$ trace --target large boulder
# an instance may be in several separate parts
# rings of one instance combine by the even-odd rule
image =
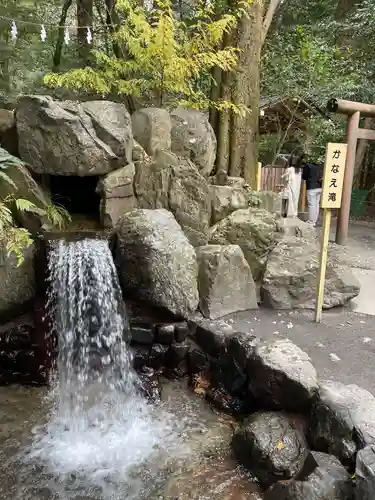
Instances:
[[[248,202],[246,190],[242,188],[229,186],[223,186],[211,185],[212,201],[212,224],[215,224],[229,215],[233,212],[239,209],[244,209],[248,207]]]
[[[308,452],[306,441],[301,431],[284,415],[278,412],[260,412],[254,414],[244,421],[243,425],[235,432],[232,443],[233,450],[240,463],[250,470],[259,481],[262,486],[267,487],[279,480],[285,480],[293,477],[301,471]]]
[[[122,215],[136,208],[136,200],[134,195],[133,180],[135,173],[135,168],[133,162],[126,166],[109,173],[99,181],[97,188],[97,193],[101,196],[100,213],[102,225],[106,228],[112,228],[116,226]]]
[[[316,302],[316,293],[319,265],[319,251],[318,242],[314,239],[307,239],[294,236],[284,238],[272,251],[269,255],[263,281],[262,289],[264,302],[276,309],[290,309],[294,308],[307,309],[314,309]],[[350,269],[336,264],[336,259],[334,255],[330,255],[326,272],[326,276],[323,307],[326,309],[343,305],[359,294],[360,286]]]
[[[143,210],[137,209],[124,215],[118,224],[118,242],[117,259],[120,278],[124,291],[136,297],[150,301],[155,305],[165,308],[176,315],[185,317],[196,310],[199,300],[197,282],[198,270],[195,251],[189,242],[172,214],[165,209],[151,210]]]
[[[172,151],[178,155],[189,158],[198,168],[203,176],[209,176],[214,166],[216,155],[216,151],[217,143],[214,131],[206,115],[199,111],[179,107],[171,112],[172,130],[171,128]]]
[[[199,172],[195,165],[185,158],[180,158],[172,153],[159,151],[153,161],[135,162],[136,170],[134,181],[135,192],[139,208],[151,209],[164,208],[172,212],[191,243],[195,247],[205,245],[208,241],[208,233],[211,214],[211,196],[210,187],[207,181]]]
[[[200,297],[200,308],[203,314],[206,318],[215,319],[234,312],[252,309],[258,309],[255,285],[250,268],[243,255],[241,248],[237,245],[229,245],[225,246],[217,245],[208,245],[196,248],[199,271],[198,285]]]
[[[277,231],[281,233],[286,237],[300,237],[306,239],[317,240],[317,234],[315,228],[311,224],[307,223],[296,217],[283,217],[277,220]]]
[[[277,243],[276,220],[275,216],[264,210],[255,208],[246,208],[237,210],[210,228],[209,243],[223,245],[232,244],[236,244],[240,246],[246,259],[249,264],[255,281],[260,279],[263,274],[268,255]]]
[[[6,150],[13,155],[18,155],[18,138],[16,124],[15,119],[15,115],[14,110],[0,109],[0,146]]]
[[[104,175],[131,162],[133,142],[130,117],[124,105],[108,101],[94,101],[81,103],[69,101],[54,101],[51,97],[37,96],[27,96],[20,99],[16,112],[16,120],[19,139],[19,150],[21,158],[29,164],[34,172],[41,174],[81,176],[98,175]]]
[[[356,480],[356,500],[373,500],[375,497],[375,446],[367,446],[358,452],[356,460],[356,468],[355,472]]]
[[[34,268],[35,245],[31,245],[23,250],[23,262],[19,266],[15,254],[8,255],[3,245],[7,242],[2,240],[2,246],[0,249],[0,281],[1,285],[0,294],[0,321],[9,319],[11,316],[22,312],[24,307],[34,298],[36,287]]]
[[[272,486],[265,494],[264,500],[353,500],[353,487],[351,477],[347,470],[343,466],[335,457],[317,452],[311,452],[306,460],[303,470],[300,475],[303,476],[297,480],[281,481]],[[364,500],[368,500],[375,497],[359,497]]]
[[[354,460],[356,450],[375,443],[375,398],[371,393],[355,385],[346,385],[332,381],[326,381],[320,385],[319,394],[311,413],[310,434],[310,440],[315,449],[328,452],[336,456],[341,460],[346,462]]]
[[[280,194],[272,191],[261,191],[256,193],[257,198],[259,199],[260,207],[272,213],[280,215],[282,210],[282,199]]]
[[[34,204],[36,209],[32,212],[20,212],[16,213],[16,217],[21,225],[33,233],[37,233],[47,221],[46,212],[48,208],[52,203],[49,195],[33,178],[24,163],[17,158],[12,156],[5,150],[0,148],[0,164],[2,169],[11,181],[1,180],[0,185],[0,199],[4,199],[9,196],[19,199],[24,199]]]
[[[255,398],[260,402],[263,408],[272,409],[282,409],[293,412],[305,412],[309,410],[313,398],[316,394],[318,389],[317,373],[308,355],[297,346],[287,339],[271,341],[257,345],[248,365],[250,377],[250,390]]]
[[[142,146],[148,155],[154,156],[157,150],[170,150],[171,146],[171,121],[169,113],[167,110],[159,108],[142,108],[134,113],[132,116],[132,127],[134,139]]]

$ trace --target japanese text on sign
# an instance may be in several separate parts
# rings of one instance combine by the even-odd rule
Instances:
[[[347,150],[347,144],[337,143],[328,143],[327,146],[326,155],[323,178],[321,205],[322,208],[339,208],[341,205],[342,192]]]

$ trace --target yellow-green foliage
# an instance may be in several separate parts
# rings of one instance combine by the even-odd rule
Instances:
[[[203,109],[213,106],[220,110],[227,109],[242,113],[246,111],[226,101],[211,102],[197,84],[198,79],[208,78],[213,68],[218,67],[226,71],[235,70],[238,52],[234,47],[222,47],[223,36],[235,27],[236,19],[235,15],[225,14],[220,18],[213,20],[213,13],[209,8],[199,7],[193,24],[188,24],[177,19],[173,12],[170,0],[157,0],[151,14],[135,0],[118,0],[117,5],[122,22],[115,36],[115,40],[119,46],[124,48],[124,57],[109,56],[101,51],[94,51],[96,67],[73,70],[63,74],[49,74],[45,76],[45,83],[53,88],[66,87],[74,90],[95,92],[103,95],[114,93],[137,97],[146,96],[156,99],[159,105],[164,105],[166,96],[175,103]]]

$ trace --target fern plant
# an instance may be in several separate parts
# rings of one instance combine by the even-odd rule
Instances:
[[[151,14],[136,0],[117,0],[117,6],[122,22],[118,31],[114,36],[117,44],[126,48],[126,56],[119,58],[98,50],[93,52],[96,62],[94,67],[72,70],[62,74],[51,73],[44,76],[44,83],[53,88],[64,87],[82,92],[86,91],[106,95],[113,93],[130,96],[151,98],[160,106],[165,105],[167,100],[172,105],[180,105],[203,109],[214,107],[219,110],[229,109],[236,113],[245,113],[247,109],[236,106],[231,102],[223,100],[212,102],[198,83],[204,78],[211,78],[212,69],[216,67],[229,72],[236,69],[238,50],[230,46],[222,48],[222,41],[225,35],[233,30],[237,22],[236,15],[224,14],[218,19],[214,19],[214,11],[201,5],[197,10],[194,23],[187,23],[176,18],[173,12],[171,0],[156,0]]]
[[[0,246],[3,246],[8,254],[15,254],[19,266],[23,261],[25,248],[31,245],[33,241],[30,232],[24,228],[18,227],[16,219],[16,215],[21,213],[33,213],[45,219],[48,225],[62,229],[70,219],[69,213],[62,207],[51,204],[47,204],[42,208],[38,207],[30,201],[16,196],[17,190],[17,186],[6,170],[23,164],[23,162],[0,148],[0,183],[6,183],[13,188],[14,193],[0,198]]]

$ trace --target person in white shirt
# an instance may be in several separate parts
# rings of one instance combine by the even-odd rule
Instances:
[[[288,164],[282,177],[285,183],[284,189],[282,193],[282,197],[284,202],[284,207],[283,211],[286,217],[298,217],[298,207],[302,176],[302,157],[291,156],[289,160]]]

